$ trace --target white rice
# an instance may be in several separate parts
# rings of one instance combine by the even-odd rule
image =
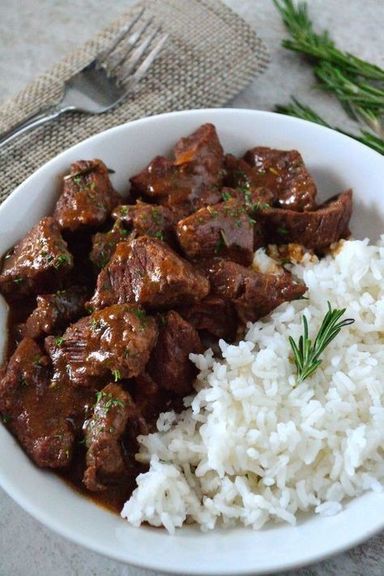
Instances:
[[[172,412],[160,415],[157,423],[158,433],[139,437],[141,449],[137,458],[150,464],[149,471],[137,478],[137,487],[121,514],[135,527],[146,521],[155,526],[165,526],[170,533],[185,523],[197,522],[203,530],[242,524],[259,530],[267,521],[284,521],[294,525],[298,511],[313,511],[327,516],[341,511],[343,502],[368,490],[381,491],[384,480],[384,235],[377,246],[369,245],[368,241],[346,241],[338,253],[316,262],[309,261],[292,267],[293,273],[307,284],[309,300],[299,300],[281,305],[268,317],[249,326],[244,340],[233,346],[220,341],[223,359],[215,359],[209,349],[202,355],[190,355],[200,371],[196,385],[197,395],[186,399],[186,410],[178,415]],[[355,318],[355,323],[343,329],[324,352],[322,364],[309,379],[297,386],[288,335],[298,339],[302,332],[302,314],[307,315],[311,336],[316,334],[327,310],[327,300],[335,308],[347,308],[345,318]],[[258,250],[255,262],[265,270],[269,258]]]

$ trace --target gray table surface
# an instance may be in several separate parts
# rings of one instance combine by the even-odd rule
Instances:
[[[0,0],[0,102],[15,93],[36,75],[46,70],[66,53],[88,39],[133,2],[129,0],[115,0],[111,2],[96,0]],[[75,576],[79,575],[106,576],[154,576],[155,573],[124,565],[95,554],[66,541],[41,525],[15,504],[4,492],[0,491],[0,576]],[[312,105],[330,121],[346,127],[353,126],[336,102],[330,97],[315,90],[311,68],[297,55],[289,53],[279,46],[284,34],[283,26],[270,0],[226,0],[228,4],[254,26],[269,46],[272,58],[269,69],[231,102],[229,106],[271,110],[276,103],[286,103],[292,93]],[[311,12],[319,27],[327,27],[342,47],[384,67],[381,36],[384,25],[384,0],[309,0]],[[378,535],[364,544],[326,561],[290,573],[291,576],[343,576],[378,576],[384,574],[384,535]]]

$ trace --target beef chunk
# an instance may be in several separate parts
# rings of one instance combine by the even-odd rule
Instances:
[[[200,339],[196,330],[175,311],[170,311],[163,315],[157,343],[152,353],[147,369],[148,373],[159,386],[178,395],[185,396],[193,390],[193,382],[198,371],[189,359],[189,353],[199,353],[203,351],[202,345]]]
[[[92,491],[101,491],[107,489],[109,485],[126,480],[129,469],[126,462],[122,441],[127,426],[132,420],[141,422],[142,418],[134,404],[130,395],[119,385],[115,383],[110,383],[98,393],[93,415],[84,424],[87,451],[86,458],[86,469],[84,474],[83,481],[87,488]]]
[[[225,171],[225,175],[224,182],[225,186],[222,190],[222,197],[225,200],[231,197],[243,202],[249,208],[253,211],[265,206],[272,204],[274,200],[274,192],[263,184],[256,169],[242,159],[237,158],[231,154],[227,154],[224,159]]]
[[[299,152],[295,150],[284,151],[265,147],[255,147],[244,154],[244,160],[252,166],[257,173],[257,177],[253,181],[263,187],[273,192],[274,196],[274,205],[278,207],[297,211],[312,210],[315,208],[316,186],[306,167],[302,158]]]
[[[113,188],[110,181],[107,166],[100,160],[92,160],[88,161],[82,160],[72,164],[69,175],[64,177],[63,191],[55,207],[54,216],[61,229],[73,231],[89,226],[94,227],[104,223],[114,207],[119,203],[120,196]]]
[[[184,306],[177,309],[178,313],[196,329],[199,331],[207,332],[217,338],[222,338],[228,341],[233,341],[236,335],[237,329],[237,317],[232,303],[219,297],[209,295],[198,303],[190,306]]]
[[[188,137],[180,139],[174,149],[175,161],[158,156],[141,172],[130,180],[134,192],[148,198],[155,198],[159,203],[171,206],[179,206],[189,207],[191,212],[205,205],[220,202],[220,191],[223,175],[223,150],[219,141],[215,128],[212,124],[205,124]]]
[[[333,197],[314,211],[296,212],[292,210],[278,209],[274,208],[263,212],[261,216],[269,242],[280,244],[295,243],[301,244],[307,248],[320,251],[327,247],[334,242],[349,235],[348,225],[352,212],[352,191],[348,190],[340,195]]]
[[[90,400],[89,391],[77,391],[61,382],[57,382],[54,386],[50,381],[50,373],[49,360],[42,352],[38,345],[31,338],[25,338],[20,343],[10,360],[0,384],[0,409],[10,428],[33,461],[40,467],[58,468],[67,466],[71,460],[76,433],[80,428],[84,413]]]
[[[136,303],[146,307],[154,308],[161,307],[171,307],[181,303],[198,301],[209,293],[209,284],[206,278],[188,262],[176,254],[168,245],[161,241],[147,236],[142,236],[129,242],[122,242],[118,244],[114,254],[107,266],[101,271],[98,277],[96,291],[90,303],[95,308],[100,308],[115,303]]]
[[[30,231],[14,248],[7,253],[4,259],[2,271],[0,275],[0,291],[4,294],[13,297],[22,296],[44,292],[58,287],[74,264],[72,256],[68,251],[66,243],[63,239],[56,223],[52,217],[45,217],[37,224]]]
[[[249,216],[243,204],[231,199],[231,200],[212,206],[203,207],[196,212],[180,221],[177,226],[177,234],[180,245],[185,253],[189,258],[196,259],[218,255],[246,265],[252,264],[254,249],[254,225],[257,225],[256,221]],[[261,230],[258,229],[258,247],[263,244]]]
[[[212,293],[234,304],[240,321],[245,322],[249,321],[253,322],[266,315],[283,302],[300,298],[306,292],[306,286],[295,281],[290,273],[286,270],[282,269],[280,274],[262,273],[242,266],[236,263],[220,259],[214,259],[207,267],[207,272],[211,283]]]
[[[112,217],[117,219],[134,232],[136,236],[146,235],[158,238],[162,240],[171,238],[171,234],[177,222],[183,215],[183,211],[170,207],[159,205],[152,205],[140,201],[133,205],[121,205],[116,207],[112,213]]]
[[[156,430],[156,422],[160,412],[168,411],[174,408],[172,404],[173,396],[159,386],[147,372],[143,372],[132,381],[133,386],[131,391],[134,402],[139,412],[145,420],[147,429],[144,433],[148,433]]]
[[[88,258],[95,264],[96,268],[101,269],[106,266],[113,254],[118,243],[127,239],[129,232],[122,224],[119,219],[108,232],[102,233],[96,233],[92,238],[92,248]]]
[[[157,329],[155,320],[151,317],[146,315],[144,311],[136,306],[124,305],[119,304],[105,308],[90,315],[69,326],[61,338],[48,337],[45,341],[46,350],[51,357],[55,371],[54,380],[69,380],[74,386],[89,386],[95,384],[99,378],[114,376],[115,380],[122,378],[130,378],[136,376],[142,372],[148,360],[157,338]]]
[[[87,299],[87,291],[84,287],[74,286],[66,290],[58,291],[52,294],[44,294],[36,297],[37,307],[28,318],[22,330],[23,335],[33,338],[37,338],[43,335],[51,334],[64,327],[69,323],[74,321],[84,314],[85,311],[84,306]]]

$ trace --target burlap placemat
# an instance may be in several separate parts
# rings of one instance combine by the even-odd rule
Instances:
[[[127,121],[162,112],[194,108],[222,106],[238,93],[254,76],[265,68],[268,62],[268,55],[265,45],[245,22],[219,0],[151,0],[138,3],[95,37],[31,83],[15,97],[0,107],[0,132],[8,129],[27,116],[56,101],[61,95],[64,81],[94,58],[101,49],[108,46],[124,23],[145,4],[148,10],[169,36],[165,48],[139,87],[134,97],[128,98],[112,112],[92,116],[76,113],[67,113],[58,120],[16,139],[0,153],[0,202],[27,177],[48,160],[67,148],[96,133]]]

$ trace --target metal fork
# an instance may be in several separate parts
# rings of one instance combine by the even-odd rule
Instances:
[[[111,46],[99,53],[93,61],[66,81],[62,98],[59,102],[31,116],[0,136],[0,148],[18,136],[30,130],[55,119],[65,112],[76,111],[92,114],[97,114],[105,112],[113,108],[134,90],[136,86],[145,75],[163,47],[167,37],[159,28],[152,29],[153,20],[143,18],[144,8],[122,29],[114,40]]]

